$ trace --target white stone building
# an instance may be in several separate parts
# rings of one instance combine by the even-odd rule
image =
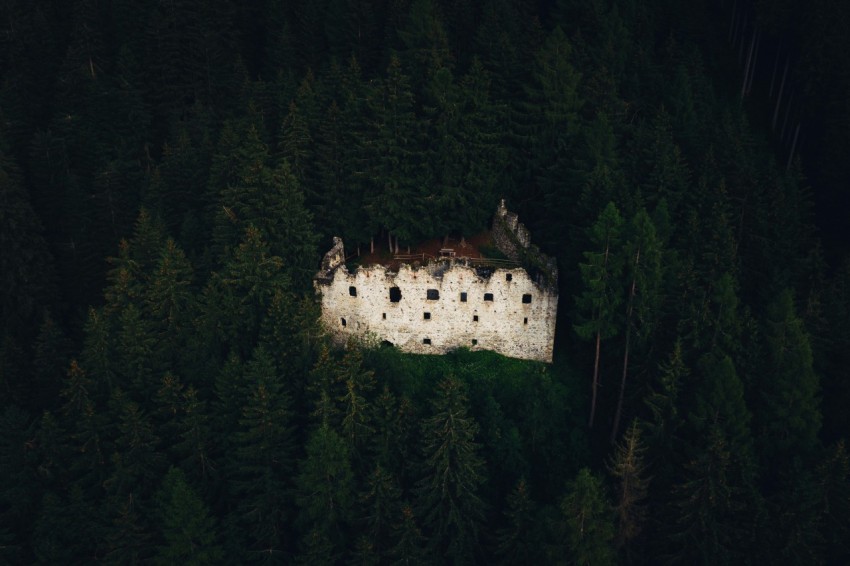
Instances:
[[[417,267],[403,263],[395,273],[382,265],[361,266],[351,274],[344,264],[345,254],[342,240],[334,237],[334,245],[326,255],[314,284],[321,297],[323,325],[337,342],[343,343],[351,336],[372,335],[410,353],[442,354],[459,347],[490,350],[512,357],[547,362],[552,361],[558,297],[556,264],[529,244],[528,232],[504,206],[503,201],[494,218],[493,241],[506,255],[520,264],[530,265],[534,277],[523,267],[496,267],[485,261],[460,257],[441,258]]]

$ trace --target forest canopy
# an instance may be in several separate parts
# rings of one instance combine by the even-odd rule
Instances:
[[[595,0],[331,0],[259,1],[7,0],[0,13],[0,563],[598,564],[721,563],[846,563],[850,554],[850,459],[845,444],[850,426],[850,263],[845,245],[819,226],[810,181],[838,185],[847,161],[820,170],[814,141],[842,139],[823,117],[847,118],[831,87],[811,123],[824,126],[798,154],[770,125],[747,88],[752,61],[740,55],[758,40],[743,18],[783,45],[800,47],[795,80],[807,105],[818,105],[817,83],[831,73],[821,55],[839,50],[840,29],[822,23],[846,8],[821,0],[795,18],[791,1],[773,14],[762,2]],[[546,365],[461,349],[445,356],[412,356],[365,342],[334,350],[320,325],[311,280],[333,236],[343,237],[350,252],[379,239],[407,246],[428,238],[479,234],[502,197],[519,213],[543,251],[558,259],[560,302],[554,364]],[[814,61],[812,84],[799,68]]]

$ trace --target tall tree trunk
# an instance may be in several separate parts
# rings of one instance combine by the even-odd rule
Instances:
[[[751,90],[755,72],[757,65],[760,46],[761,35],[758,31],[756,34],[756,41],[753,56],[752,62],[749,75],[749,79],[746,86],[746,94],[749,94]]]
[[[756,40],[756,32],[754,31],[753,35],[748,52],[745,68],[741,92],[741,98],[743,99],[746,93],[750,73],[752,58]]]
[[[792,163],[798,140],[800,129],[800,124],[799,121],[795,131],[791,149],[786,167],[786,171],[789,171]]]
[[[616,440],[618,432],[621,415],[628,370],[628,362],[630,347],[631,321],[633,314],[633,303],[636,291],[636,277],[633,277],[630,289],[627,310],[626,327],[625,348],[622,377],[615,417],[612,429],[611,438],[612,443]],[[636,273],[639,265],[640,255],[640,247],[636,252],[634,267]]]
[[[596,347],[593,379],[592,386],[592,401],[589,422],[589,428],[593,427],[595,415],[597,397],[599,364],[600,358],[601,334],[601,330],[597,330],[596,341]]]
[[[733,3],[732,16],[728,36],[728,41],[732,42],[733,36],[733,32],[735,27],[737,12],[737,0]]]
[[[785,137],[788,120],[791,108],[793,103],[794,97],[794,93],[793,90],[789,99],[783,121],[780,137],[780,142],[785,142]]]
[[[601,310],[596,313],[598,318],[597,323],[596,347],[593,379],[592,386],[592,399],[591,410],[589,420],[589,428],[592,428],[594,422],[599,381],[599,370],[601,339],[601,322],[602,314]],[[609,246],[610,236],[609,234],[604,254],[603,269],[603,274],[606,272],[609,253]],[[606,275],[602,276],[607,279]]]
[[[785,84],[786,81],[789,62],[787,58],[781,82],[776,105],[772,121],[772,130],[775,131],[778,116]]]

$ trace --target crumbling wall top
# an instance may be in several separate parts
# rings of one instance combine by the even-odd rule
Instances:
[[[345,262],[345,254],[343,240],[339,237],[334,236],[332,246],[325,255],[322,261],[320,270],[317,275],[317,279],[328,280],[332,279],[334,270]]]
[[[547,285],[556,288],[558,275],[556,261],[542,253],[537,246],[531,244],[531,235],[526,226],[519,222],[518,215],[508,210],[502,198],[494,216],[491,233],[493,242],[497,248],[509,258],[522,264],[527,270],[537,272],[538,278],[542,277]]]

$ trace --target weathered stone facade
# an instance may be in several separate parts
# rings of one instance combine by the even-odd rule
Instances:
[[[337,342],[344,342],[351,336],[372,335],[380,340],[386,340],[405,352],[439,354],[461,347],[490,350],[512,357],[548,362],[552,360],[558,297],[556,269],[553,262],[535,250],[540,265],[550,266],[554,271],[532,277],[523,267],[497,267],[475,264],[464,258],[439,259],[420,267],[403,264],[394,272],[381,265],[361,267],[351,274],[344,264],[344,247],[341,239],[334,237],[334,245],[326,255],[315,281],[316,290],[321,294],[323,324]],[[521,243],[523,250],[530,250],[528,233],[513,214],[513,223],[509,227],[515,235],[518,226],[523,231],[511,241]],[[504,250],[494,235],[494,241],[507,256],[519,257],[518,250]],[[494,219],[494,233],[505,209],[503,202]]]

